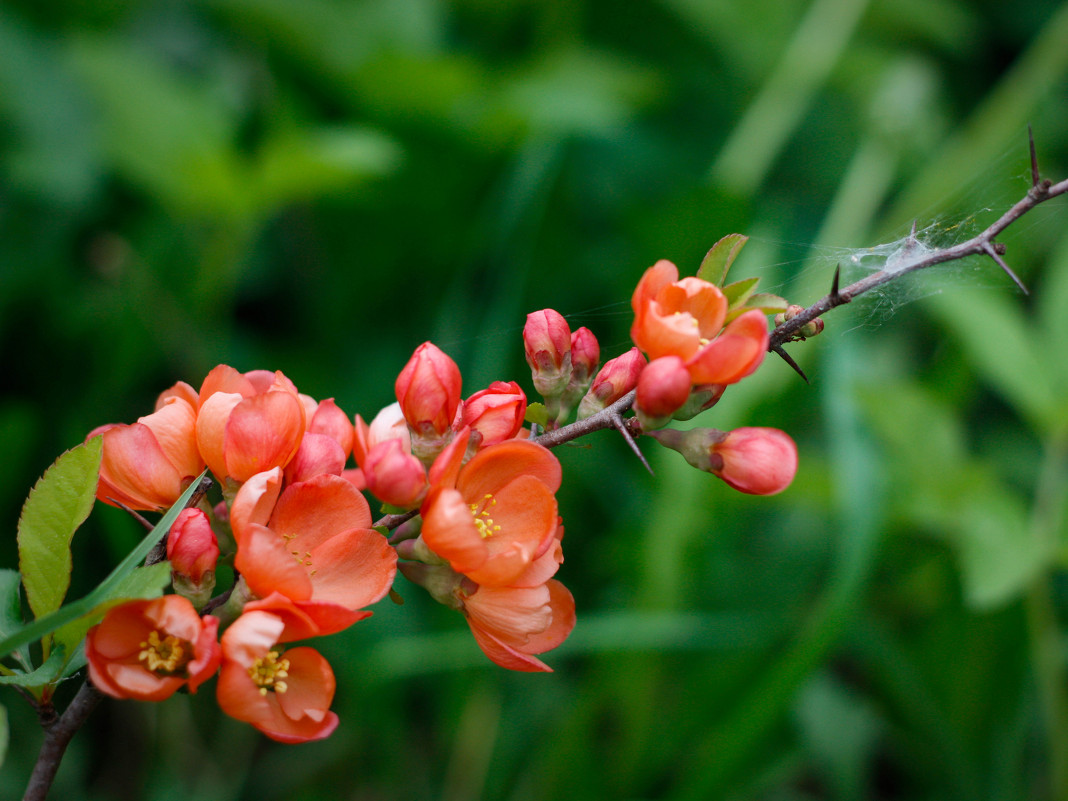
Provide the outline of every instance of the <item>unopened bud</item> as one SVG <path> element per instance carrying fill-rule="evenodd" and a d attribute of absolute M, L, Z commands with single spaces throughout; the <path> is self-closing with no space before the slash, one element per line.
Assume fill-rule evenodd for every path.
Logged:
<path fill-rule="evenodd" d="M 525 394 L 516 382 L 507 382 L 495 381 L 487 388 L 475 393 L 463 403 L 461 426 L 469 426 L 481 435 L 480 448 L 513 438 L 518 434 L 525 417 L 527 402 Z"/>
<path fill-rule="evenodd" d="M 823 331 L 824 327 L 824 322 L 822 318 L 815 318 L 802 326 L 798 332 L 802 337 L 809 338 L 817 335 Z"/>
<path fill-rule="evenodd" d="M 210 597 L 215 584 L 215 566 L 220 553 L 216 536 L 204 511 L 190 507 L 179 514 L 168 535 L 166 551 L 172 570 L 172 582 L 176 591 L 187 598 L 197 607 L 202 606 Z"/>
<path fill-rule="evenodd" d="M 572 365 L 571 352 L 571 332 L 566 320 L 555 310 L 545 309 L 528 314 L 523 331 L 524 349 L 526 360 L 531 369 L 534 386 L 546 400 L 559 397 L 566 388 L 571 376 Z"/>
<path fill-rule="evenodd" d="M 461 374 L 455 362 L 429 341 L 418 347 L 395 381 L 396 396 L 405 419 L 411 432 L 413 453 L 423 461 L 430 461 L 447 443 L 451 437 L 453 424 L 460 406 L 461 390 Z"/>
<path fill-rule="evenodd" d="M 710 429 L 693 429 L 686 431 L 663 429 L 649 433 L 663 445 L 679 452 L 693 466 L 717 476 L 737 490 L 750 494 L 769 495 L 781 492 L 790 484 L 797 470 L 797 452 L 795 442 L 784 432 L 775 428 L 746 427 L 727 432 Z"/>
<path fill-rule="evenodd" d="M 368 490 L 378 499 L 400 509 L 410 509 L 415 507 L 421 502 L 427 491 L 427 482 L 426 471 L 422 463 L 414 456 L 403 449 L 402 441 L 398 439 L 389 439 L 375 445 L 366 456 L 363 471 Z"/>
<path fill-rule="evenodd" d="M 605 363 L 595 377 L 588 391 L 579 404 L 578 419 L 583 419 L 602 410 L 628 393 L 636 387 L 640 375 L 646 364 L 646 360 L 637 347 L 632 347 L 629 351 Z"/>
<path fill-rule="evenodd" d="M 642 370 L 637 383 L 637 391 L 634 408 L 645 431 L 661 428 L 670 422 L 672 415 L 684 405 L 689 397 L 692 383 L 691 379 L 682 359 L 677 356 L 663 356 L 652 361 Z"/>

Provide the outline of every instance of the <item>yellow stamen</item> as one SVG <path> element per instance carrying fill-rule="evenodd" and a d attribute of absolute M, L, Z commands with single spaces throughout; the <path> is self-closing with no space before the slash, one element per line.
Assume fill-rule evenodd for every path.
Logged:
<path fill-rule="evenodd" d="M 271 650 L 264 657 L 256 658 L 247 671 L 254 684 L 259 688 L 259 693 L 265 697 L 268 691 L 283 693 L 287 691 L 287 683 L 281 680 L 287 677 L 290 664 L 288 659 L 280 658 L 280 652 Z"/>
<path fill-rule="evenodd" d="M 492 494 L 487 493 L 483 498 L 481 503 L 470 504 L 469 507 L 474 518 L 474 522 L 480 534 L 483 539 L 488 538 L 501 530 L 501 525 L 495 524 L 486 507 L 491 507 L 496 505 L 496 501 Z"/>
<path fill-rule="evenodd" d="M 149 635 L 146 641 L 139 643 L 141 650 L 138 655 L 139 661 L 144 662 L 147 669 L 152 672 L 158 674 L 170 675 L 183 671 L 193 656 L 191 644 L 172 635 L 167 635 L 161 640 L 158 630 L 153 630 Z"/>

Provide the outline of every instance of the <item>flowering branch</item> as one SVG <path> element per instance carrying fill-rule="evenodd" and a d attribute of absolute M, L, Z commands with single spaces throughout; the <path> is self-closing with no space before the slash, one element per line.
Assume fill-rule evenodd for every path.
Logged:
<path fill-rule="evenodd" d="M 858 296 L 907 274 L 942 263 L 958 260 L 972 255 L 985 254 L 994 260 L 1026 294 L 1027 289 L 1002 258 L 1005 252 L 1005 245 L 994 241 L 997 236 L 1026 213 L 1041 203 L 1068 192 L 1068 179 L 1053 184 L 1048 180 L 1039 177 L 1032 138 L 1031 146 L 1032 186 L 1025 195 L 996 221 L 975 237 L 952 247 L 935 250 L 913 261 L 907 261 L 910 250 L 916 249 L 919 243 L 915 236 L 915 226 L 906 241 L 900 259 L 893 268 L 880 270 L 842 289 L 838 289 L 838 271 L 836 270 L 831 292 L 819 301 L 776 327 L 770 336 L 768 349 L 786 358 L 782 345 L 796 339 L 802 326 L 820 317 L 833 308 L 850 302 Z"/>

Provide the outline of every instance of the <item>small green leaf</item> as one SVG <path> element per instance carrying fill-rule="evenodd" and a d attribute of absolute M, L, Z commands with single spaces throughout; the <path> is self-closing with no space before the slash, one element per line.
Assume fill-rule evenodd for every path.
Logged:
<path fill-rule="evenodd" d="M 789 302 L 783 298 L 770 293 L 753 293 L 745 303 L 745 310 L 756 309 L 769 314 L 783 312 L 788 308 Z"/>
<path fill-rule="evenodd" d="M 74 533 L 91 511 L 94 503 L 102 452 L 102 437 L 98 436 L 62 454 L 32 489 L 23 507 L 18 526 L 19 563 L 28 603 L 37 619 L 59 608 L 69 587 L 72 566 L 70 544 Z"/>
<path fill-rule="evenodd" d="M 537 425 L 544 429 L 547 427 L 549 419 L 546 407 L 541 402 L 532 402 L 527 405 L 525 416 L 525 421 L 532 424 Z"/>
<path fill-rule="evenodd" d="M 720 239 L 708 252 L 704 258 L 697 272 L 697 277 L 718 286 L 722 286 L 731 265 L 749 238 L 740 234 L 730 234 Z"/>
<path fill-rule="evenodd" d="M 11 685 L 29 688 L 35 688 L 54 683 L 60 677 L 63 667 L 66 662 L 66 650 L 62 647 L 55 647 L 46 661 L 34 671 L 27 673 L 16 673 L 12 675 L 0 676 L 0 685 Z"/>
<path fill-rule="evenodd" d="M 17 571 L 3 568 L 0 572 L 0 639 L 5 638 L 23 626 L 21 608 L 21 576 Z M 29 669 L 32 663 L 28 646 L 23 646 L 15 651 L 15 657 L 24 668 Z"/>
<path fill-rule="evenodd" d="M 112 587 L 107 597 L 98 600 L 97 604 L 86 614 L 57 629 L 53 635 L 56 645 L 64 647 L 67 653 L 72 653 L 83 640 L 88 629 L 100 622 L 108 609 L 128 600 L 159 597 L 170 582 L 171 574 L 170 563 L 165 561 L 149 566 L 135 569 Z"/>
<path fill-rule="evenodd" d="M 759 277 L 753 277 L 730 283 L 722 287 L 723 292 L 728 302 L 730 311 L 744 306 L 754 291 L 756 286 L 759 282 Z"/>

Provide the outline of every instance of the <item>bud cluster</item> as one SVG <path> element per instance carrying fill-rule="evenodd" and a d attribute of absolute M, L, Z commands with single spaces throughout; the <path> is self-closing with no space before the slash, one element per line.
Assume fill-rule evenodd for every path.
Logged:
<path fill-rule="evenodd" d="M 680 279 L 674 265 L 662 260 L 645 272 L 632 295 L 634 347 L 602 364 L 599 342 L 586 327 L 572 331 L 563 316 L 550 308 L 528 314 L 521 340 L 541 404 L 531 404 L 518 382 L 498 380 L 464 398 L 461 369 L 430 341 L 418 346 L 393 383 L 395 400 L 369 419 L 350 417 L 331 399 L 320 401 L 300 392 L 283 373 L 218 366 L 196 388 L 181 381 L 160 395 L 154 412 L 129 425 L 105 425 L 90 433 L 104 437 L 97 497 L 106 503 L 152 512 L 170 506 L 205 467 L 214 475 L 222 496 L 181 512 L 166 539 L 174 595 L 117 605 L 88 635 L 86 650 L 93 684 L 112 696 L 158 701 L 183 688 L 192 692 L 217 671 L 216 695 L 222 710 L 282 742 L 300 742 L 327 737 L 339 723 L 330 708 L 335 688 L 334 672 L 317 650 L 292 642 L 336 633 L 372 614 L 366 608 L 391 592 L 397 572 L 464 617 L 479 648 L 496 664 L 518 671 L 550 671 L 539 657 L 565 641 L 576 623 L 574 598 L 555 576 L 563 561 L 563 527 L 556 496 L 563 479 L 558 459 L 535 438 L 539 429 L 576 436 L 618 423 L 620 400 L 631 396 L 640 429 L 741 492 L 765 495 L 784 490 L 797 470 L 797 449 L 785 432 L 764 428 L 674 430 L 666 427 L 673 419 L 687 419 L 717 403 L 723 391 L 757 369 L 769 345 L 766 314 L 786 304 L 752 292 L 694 277 Z M 213 600 L 216 577 L 233 574 L 236 580 Z M 368 495 L 388 513 L 374 525 Z"/>

